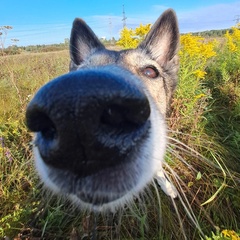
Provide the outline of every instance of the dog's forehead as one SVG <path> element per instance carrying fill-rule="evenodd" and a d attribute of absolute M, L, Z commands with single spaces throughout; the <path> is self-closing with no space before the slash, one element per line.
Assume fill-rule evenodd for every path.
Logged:
<path fill-rule="evenodd" d="M 102 50 L 100 50 L 95 52 L 88 57 L 85 61 L 85 64 L 93 66 L 98 66 L 111 64 L 115 64 L 124 66 L 126 68 L 132 67 L 136 67 L 138 68 L 153 63 L 157 64 L 156 63 L 153 59 L 149 58 L 151 57 L 143 51 L 141 51 L 138 49 L 131 49 L 119 51 L 115 51 L 106 49 Z"/>
<path fill-rule="evenodd" d="M 87 63 L 93 65 L 98 66 L 111 64 L 116 63 L 118 58 L 119 58 L 120 53 L 116 51 L 113 51 L 105 49 L 104 50 L 100 50 L 95 52 L 89 56 L 86 60 Z"/>
<path fill-rule="evenodd" d="M 146 65 L 156 64 L 154 60 L 150 58 L 150 56 L 143 51 L 138 49 L 135 49 L 125 50 L 120 53 L 120 56 L 119 61 L 125 64 L 125 66 L 129 66 L 129 65 L 136 68 L 140 68 Z"/>

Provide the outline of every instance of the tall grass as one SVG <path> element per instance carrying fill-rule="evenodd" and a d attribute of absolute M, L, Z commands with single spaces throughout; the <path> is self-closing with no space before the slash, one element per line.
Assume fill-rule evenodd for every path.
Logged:
<path fill-rule="evenodd" d="M 232 234 L 240 231 L 240 189 L 239 144 L 240 90 L 239 83 L 240 69 L 239 64 L 240 48 L 232 52 L 227 44 L 220 47 L 214 42 L 206 42 L 202 39 L 189 35 L 182 38 L 180 81 L 172 106 L 172 111 L 168 120 L 169 124 L 169 145 L 166 157 L 166 170 L 180 192 L 180 197 L 173 202 L 159 190 L 158 186 L 154 184 L 130 206 L 114 215 L 109 214 L 105 216 L 82 212 L 67 203 L 41 191 L 41 186 L 34 170 L 31 152 L 31 135 L 25 127 L 24 118 L 26 106 L 35 91 L 43 84 L 51 79 L 68 71 L 68 63 L 69 59 L 67 51 L 37 54 L 23 54 L 16 56 L 5 56 L 0 58 L 0 155 L 1 159 L 0 196 L 0 237 L 8 236 L 12 238 L 18 235 L 23 239 L 37 237 L 47 239 L 72 239 L 96 234 L 102 239 L 201 239 L 200 232 L 195 225 L 199 225 L 204 235 L 208 235 L 208 239 L 229 239 L 225 233 Z M 194 45 L 196 50 L 190 49 Z"/>
<path fill-rule="evenodd" d="M 30 142 L 31 142 L 31 136 L 27 130 L 24 122 L 26 105 L 34 92 L 43 84 L 58 75 L 67 71 L 68 62 L 67 51 L 64 52 L 40 54 L 24 54 L 16 56 L 6 56 L 0 58 L 0 150 L 0 155 L 1 161 L 0 170 L 1 174 L 0 179 L 0 236 L 8 235 L 13 236 L 23 228 L 28 223 L 30 219 L 34 218 L 34 214 L 40 202 L 38 195 L 37 179 L 33 170 L 33 165 Z"/>
<path fill-rule="evenodd" d="M 240 223 L 238 219 L 240 219 L 239 209 L 240 199 L 239 185 L 240 161 L 239 146 L 240 142 L 239 135 L 239 104 L 240 100 L 238 79 L 239 71 L 240 43 L 240 39 L 235 38 L 235 47 L 233 52 L 229 47 L 230 34 L 221 47 L 216 41 L 207 41 L 198 37 L 189 35 L 184 35 L 181 39 L 180 61 L 182 65 L 180 71 L 180 83 L 173 104 L 173 111 L 170 119 L 170 123 L 173 138 L 181 140 L 181 143 L 177 142 L 171 147 L 178 151 L 172 151 L 171 160 L 173 167 L 183 182 L 182 186 L 189 195 L 193 194 L 191 202 L 196 216 L 201 227 L 209 232 L 214 230 L 217 231 L 220 229 L 229 228 L 239 232 Z M 193 154 L 186 154 L 186 148 L 191 152 L 192 147 Z M 236 29 L 232 32 L 238 31 L 240 34 L 240 30 Z M 178 160 L 182 158 L 183 162 Z M 185 160 L 185 167 L 183 163 Z"/>

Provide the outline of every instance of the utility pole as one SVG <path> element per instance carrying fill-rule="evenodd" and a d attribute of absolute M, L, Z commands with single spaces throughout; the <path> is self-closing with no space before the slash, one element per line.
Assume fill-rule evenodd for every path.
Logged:
<path fill-rule="evenodd" d="M 122 18 L 123 24 L 123 28 L 127 27 L 126 26 L 126 20 L 127 18 L 125 14 L 124 5 L 123 6 L 123 20 Z"/>

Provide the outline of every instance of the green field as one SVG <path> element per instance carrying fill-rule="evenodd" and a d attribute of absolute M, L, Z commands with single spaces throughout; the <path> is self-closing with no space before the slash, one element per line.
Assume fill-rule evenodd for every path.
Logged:
<path fill-rule="evenodd" d="M 185 49 L 181 48 L 181 67 L 179 75 L 180 80 L 178 89 L 173 100 L 172 109 L 168 119 L 169 129 L 169 144 L 166 160 L 170 168 L 166 169 L 180 192 L 182 196 L 173 203 L 156 185 L 150 186 L 145 195 L 128 208 L 113 215 L 102 216 L 80 211 L 62 200 L 43 191 L 34 169 L 31 148 L 32 135 L 27 131 L 24 120 L 26 106 L 38 88 L 53 78 L 68 71 L 69 57 L 67 51 L 63 51 L 44 53 L 22 53 L 18 55 L 0 57 L 0 170 L 0 240 L 5 237 L 20 239 L 75 239 L 76 235 L 81 236 L 95 234 L 101 239 L 185 239 L 204 239 L 200 232 L 202 231 L 207 239 L 240 239 L 240 201 L 240 79 L 240 43 L 236 51 L 231 51 L 228 43 L 214 46 L 215 55 L 203 60 L 199 51 L 192 55 Z"/>

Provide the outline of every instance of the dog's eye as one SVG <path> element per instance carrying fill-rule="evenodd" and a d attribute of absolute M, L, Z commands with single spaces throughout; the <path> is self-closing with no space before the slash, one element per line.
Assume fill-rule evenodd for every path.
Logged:
<path fill-rule="evenodd" d="M 154 78 L 158 77 L 159 73 L 155 67 L 149 66 L 147 67 L 146 67 L 142 70 L 143 74 L 149 78 Z"/>

